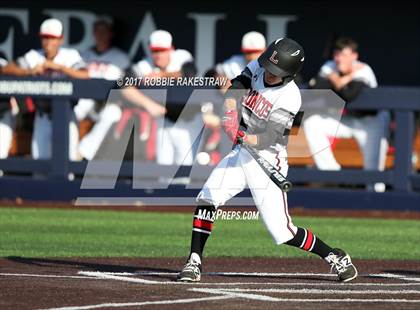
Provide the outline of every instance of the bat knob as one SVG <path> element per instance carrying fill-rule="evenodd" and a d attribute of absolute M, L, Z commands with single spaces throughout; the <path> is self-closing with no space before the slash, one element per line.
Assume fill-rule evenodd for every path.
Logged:
<path fill-rule="evenodd" d="M 285 181 L 281 184 L 281 188 L 283 192 L 287 192 L 291 190 L 292 188 L 292 183 L 288 181 Z"/>

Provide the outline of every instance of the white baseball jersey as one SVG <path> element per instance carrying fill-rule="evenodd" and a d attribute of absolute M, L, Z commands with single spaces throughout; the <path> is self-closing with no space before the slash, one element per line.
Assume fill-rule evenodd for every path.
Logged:
<path fill-rule="evenodd" d="M 281 244 L 293 238 L 297 231 L 297 227 L 292 222 L 288 210 L 287 197 L 278 186 L 274 184 L 252 156 L 243 148 L 237 146 L 216 166 L 197 197 L 197 201 L 206 202 L 212 204 L 216 207 L 223 205 L 230 199 L 249 186 L 255 204 L 258 209 L 266 227 L 277 244 Z M 285 131 L 292 126 L 294 115 L 299 111 L 301 104 L 301 98 L 299 90 L 293 80 L 285 85 L 267 85 L 264 81 L 264 75 L 265 69 L 260 66 L 257 60 L 248 64 L 242 74 L 251 79 L 251 85 L 248 93 L 239 105 L 242 118 L 242 125 L 248 134 L 264 134 L 268 126 L 274 126 L 275 132 L 274 142 L 265 149 L 259 150 L 258 154 L 264 158 L 286 177 L 288 167 L 286 149 L 287 139 L 284 138 Z"/>
<path fill-rule="evenodd" d="M 0 159 L 7 158 L 12 141 L 13 132 L 12 127 L 12 116 L 10 112 L 10 104 L 7 99 L 0 99 Z M 0 57 L 0 68 L 7 65 L 7 61 Z"/>
<path fill-rule="evenodd" d="M 247 62 L 244 56 L 237 54 L 239 55 L 234 55 L 229 58 L 222 63 L 216 65 L 216 71 L 220 74 L 225 75 L 228 79 L 233 80 L 236 76 L 240 75 L 247 65 Z"/>
<path fill-rule="evenodd" d="M 34 159 L 46 159 L 51 157 L 52 149 L 52 145 L 51 141 L 52 137 L 52 126 L 51 121 L 47 115 L 37 113 L 35 116 L 31 151 Z M 53 62 L 68 67 L 76 69 L 80 69 L 86 66 L 77 50 L 68 48 L 59 48 L 57 55 L 54 57 Z M 43 49 L 39 50 L 31 50 L 17 60 L 18 64 L 22 67 L 27 69 L 36 67 L 36 66 L 45 62 L 46 58 Z M 78 127 L 72 119 L 69 124 L 69 158 L 74 161 L 77 157 L 78 134 Z M 62 77 L 63 73 L 51 70 L 43 75 L 53 77 Z M 38 107 L 43 106 L 41 110 L 45 109 L 48 104 L 48 101 L 38 100 L 37 103 Z"/>
<path fill-rule="evenodd" d="M 78 149 L 80 154 L 88 160 L 92 160 L 96 155 L 113 124 L 119 121 L 121 117 L 121 109 L 116 103 L 108 102 L 97 115 L 95 111 L 95 101 L 88 99 L 80 99 L 74 110 L 78 119 L 83 119 L 93 112 L 97 120 L 91 131 L 80 141 Z M 102 53 L 98 53 L 94 47 L 82 53 L 82 57 L 87 64 L 88 73 L 91 78 L 100 78 L 110 80 L 115 80 L 123 76 L 130 64 L 130 61 L 127 54 L 117 47 L 112 47 Z"/>
<path fill-rule="evenodd" d="M 186 50 L 179 49 L 171 51 L 170 60 L 169 64 L 166 69 L 167 72 L 176 72 L 181 70 L 182 66 L 186 63 L 193 61 L 192 55 Z M 141 60 L 132 67 L 133 72 L 140 77 L 146 76 L 154 71 L 160 71 L 160 69 L 155 66 L 151 58 L 148 57 L 142 60 Z"/>
<path fill-rule="evenodd" d="M 94 48 L 92 48 L 82 53 L 82 58 L 87 64 L 87 68 L 90 78 L 101 78 L 109 80 L 115 80 L 123 76 L 124 73 L 129 66 L 130 62 L 128 55 L 120 49 L 116 47 L 111 47 L 106 51 L 102 53 L 98 53 Z"/>
<path fill-rule="evenodd" d="M 178 119 L 176 123 L 169 125 L 171 121 L 167 117 L 164 124 L 163 117 L 157 120 L 158 126 L 156 150 L 157 156 L 157 163 L 164 165 L 179 164 L 188 165 L 192 165 L 194 157 L 191 151 L 193 142 L 197 136 L 201 128 L 199 121 L 198 115 L 190 120 Z M 166 69 L 167 72 L 179 72 L 184 64 L 193 61 L 193 56 L 186 50 L 179 49 L 171 51 L 169 64 Z M 148 57 L 135 64 L 132 69 L 137 76 L 142 77 L 147 75 L 154 71 L 159 73 L 160 69 L 154 65 L 152 59 Z M 167 113 L 172 113 L 171 106 L 167 106 Z"/>
<path fill-rule="evenodd" d="M 79 53 L 76 49 L 66 48 L 59 48 L 57 54 L 52 61 L 55 63 L 71 68 L 78 69 L 84 68 L 85 64 Z M 30 69 L 35 67 L 45 62 L 46 58 L 43 49 L 35 50 L 32 49 L 25 54 L 21 57 L 17 59 L 18 65 L 26 69 Z M 63 75 L 61 72 L 51 71 L 46 73 L 47 77 L 48 76 L 58 77 Z"/>
<path fill-rule="evenodd" d="M 363 65 L 363 67 L 355 72 L 353 80 L 356 81 L 360 81 L 367 85 L 367 86 L 372 88 L 376 88 L 378 84 L 374 73 L 370 66 L 368 64 L 358 61 L 357 62 L 357 63 Z M 338 70 L 336 64 L 333 60 L 329 60 L 322 66 L 320 70 L 319 75 L 324 78 L 327 78 L 327 76 L 334 72 L 338 72 Z"/>
<path fill-rule="evenodd" d="M 242 74 L 251 79 L 251 87 L 247 95 L 241 103 L 242 124 L 245 130 L 250 134 L 264 134 L 267 130 L 267 126 L 269 122 L 278 129 L 277 132 L 278 135 L 275 143 L 269 146 L 268 151 L 275 153 L 285 150 L 287 143 L 287 133 L 292 127 L 294 118 L 301 106 L 301 97 L 299 89 L 293 80 L 285 85 L 271 86 L 267 85 L 264 81 L 264 75 L 265 69 L 260 66 L 256 59 L 248 64 Z"/>

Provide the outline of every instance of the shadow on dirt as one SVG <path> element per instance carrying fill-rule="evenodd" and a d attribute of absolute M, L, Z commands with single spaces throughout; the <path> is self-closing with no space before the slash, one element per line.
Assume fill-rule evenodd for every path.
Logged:
<path fill-rule="evenodd" d="M 21 264 L 32 265 L 40 267 L 45 267 L 49 268 L 53 267 L 62 268 L 68 268 L 80 270 L 83 269 L 87 271 L 114 272 L 131 272 L 129 273 L 138 272 L 178 272 L 178 270 L 171 269 L 165 268 L 158 268 L 146 266 L 136 265 L 127 265 L 122 258 L 121 260 L 121 264 L 118 263 L 118 259 L 115 259 L 115 263 L 100 263 L 98 258 L 94 260 L 97 262 L 90 262 L 83 259 L 60 259 L 38 258 L 33 258 L 13 256 L 5 257 L 5 259 Z"/>

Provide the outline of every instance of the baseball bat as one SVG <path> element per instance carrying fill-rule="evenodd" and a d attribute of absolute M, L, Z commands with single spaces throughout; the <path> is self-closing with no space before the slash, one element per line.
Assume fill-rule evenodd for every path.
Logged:
<path fill-rule="evenodd" d="M 289 192 L 292 188 L 292 183 L 288 180 L 276 169 L 272 166 L 269 162 L 259 155 L 257 153 L 253 148 L 247 145 L 243 144 L 240 145 L 247 150 L 252 157 L 256 160 L 259 165 L 270 179 L 284 192 Z"/>

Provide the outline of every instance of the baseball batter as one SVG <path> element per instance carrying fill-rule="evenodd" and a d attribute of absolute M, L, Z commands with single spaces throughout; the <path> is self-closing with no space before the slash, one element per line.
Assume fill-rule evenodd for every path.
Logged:
<path fill-rule="evenodd" d="M 330 247 L 309 230 L 294 225 L 288 212 L 287 197 L 270 179 L 246 149 L 241 147 L 241 143 L 251 146 L 265 159 L 286 176 L 288 168 L 286 148 L 290 129 L 294 118 L 301 105 L 300 91 L 293 80 L 305 61 L 303 48 L 293 40 L 286 38 L 281 38 L 271 43 L 259 59 L 249 63 L 242 73 L 233 80 L 225 98 L 225 116 L 223 120 L 223 127 L 227 135 L 235 145 L 234 149 L 216 166 L 197 198 L 198 205 L 194 216 L 190 255 L 185 266 L 178 276 L 178 280 L 191 282 L 200 281 L 202 268 L 202 256 L 205 244 L 212 230 L 216 209 L 248 186 L 266 227 L 277 244 L 287 244 L 316 254 L 325 260 L 338 275 L 339 280 L 346 282 L 357 277 L 357 271 L 348 255 L 342 250 Z"/>

